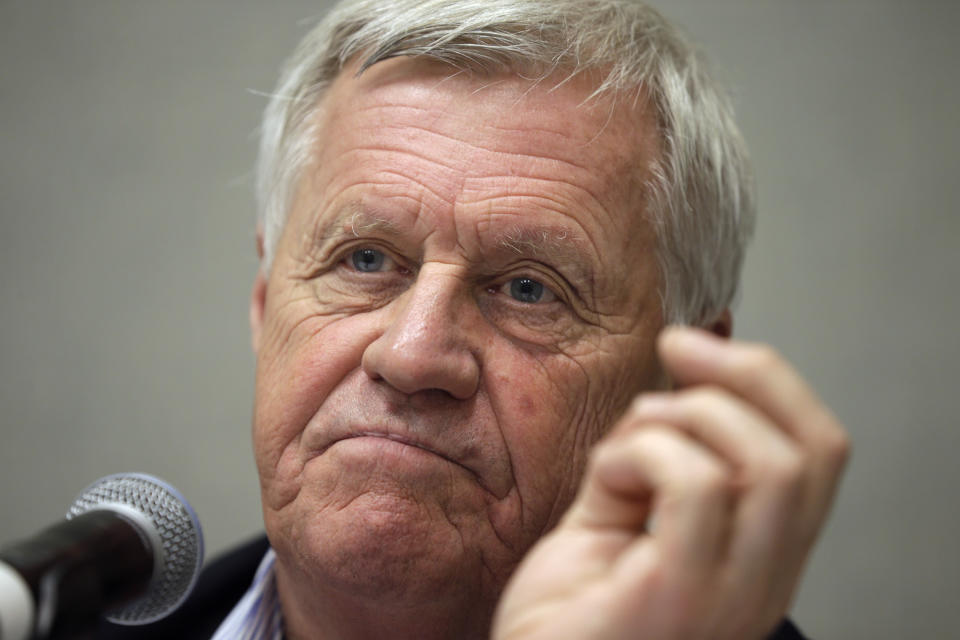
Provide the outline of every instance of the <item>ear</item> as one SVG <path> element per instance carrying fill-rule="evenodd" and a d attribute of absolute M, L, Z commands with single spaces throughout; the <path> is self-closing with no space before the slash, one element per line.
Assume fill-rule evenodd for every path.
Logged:
<path fill-rule="evenodd" d="M 263 258 L 264 254 L 262 229 L 258 227 L 256 237 L 256 247 L 260 264 L 252 288 L 249 313 L 249 318 L 251 330 L 251 341 L 254 354 L 258 354 L 267 292 L 267 280 L 263 268 Z"/>
<path fill-rule="evenodd" d="M 722 338 L 729 338 L 732 336 L 733 320 L 731 310 L 730 312 L 729 308 L 723 311 L 718 318 L 703 328 Z"/>

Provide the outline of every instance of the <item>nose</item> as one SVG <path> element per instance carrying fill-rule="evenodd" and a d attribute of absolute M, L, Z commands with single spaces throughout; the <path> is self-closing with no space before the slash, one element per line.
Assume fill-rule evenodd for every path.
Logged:
<path fill-rule="evenodd" d="M 384 381 L 404 394 L 411 395 L 421 391 L 440 390 L 458 399 L 466 399 L 474 395 L 479 384 L 480 366 L 471 343 L 469 332 L 470 324 L 469 295 L 465 295 L 463 280 L 452 274 L 425 267 L 421 269 L 413 286 L 391 304 L 392 310 L 383 333 L 366 347 L 362 359 L 362 367 L 370 378 Z"/>

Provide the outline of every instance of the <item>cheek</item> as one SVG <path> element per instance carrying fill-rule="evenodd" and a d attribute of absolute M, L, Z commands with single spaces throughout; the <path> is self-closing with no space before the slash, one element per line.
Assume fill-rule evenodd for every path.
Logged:
<path fill-rule="evenodd" d="M 258 355 L 253 431 L 254 450 L 265 499 L 273 508 L 290 500 L 298 489 L 296 482 L 303 465 L 298 446 L 302 432 L 336 386 L 359 367 L 364 349 L 375 337 L 372 319 L 366 314 L 344 317 L 319 314 L 313 305 L 291 303 L 266 319 L 263 344 Z"/>
<path fill-rule="evenodd" d="M 563 354 L 534 354 L 513 352 L 496 354 L 497 372 L 490 377 L 489 391 L 509 454 L 519 496 L 523 504 L 523 520 L 526 527 L 532 527 L 538 534 L 555 522 L 574 495 L 588 450 L 605 427 L 598 412 L 585 410 L 590 385 L 587 370 L 575 360 Z"/>
<path fill-rule="evenodd" d="M 635 393 L 650 387 L 648 378 L 654 377 L 656 368 L 646 352 L 645 341 L 609 338 L 599 343 L 578 345 L 578 350 L 565 352 L 525 351 L 505 346 L 486 361 L 496 364 L 496 372 L 488 378 L 489 390 L 508 451 L 522 507 L 523 528 L 540 535 L 556 523 L 576 494 L 591 448 L 612 427 Z"/>

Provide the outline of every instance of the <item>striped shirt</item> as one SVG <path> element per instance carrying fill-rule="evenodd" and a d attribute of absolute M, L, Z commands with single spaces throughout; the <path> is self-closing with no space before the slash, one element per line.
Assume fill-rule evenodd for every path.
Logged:
<path fill-rule="evenodd" d="M 283 640 L 283 625 L 281 608 L 279 602 L 274 568 L 276 556 L 273 549 L 269 549 L 260 563 L 250 587 L 213 635 L 211 640 Z"/>

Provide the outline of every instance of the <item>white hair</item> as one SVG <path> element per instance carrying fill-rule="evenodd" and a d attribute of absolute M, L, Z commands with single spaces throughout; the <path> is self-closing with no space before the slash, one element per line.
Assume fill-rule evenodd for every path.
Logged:
<path fill-rule="evenodd" d="M 324 92 L 349 62 L 359 60 L 360 72 L 380 61 L 397 56 L 425 57 L 472 71 L 548 75 L 558 70 L 571 77 L 586 72 L 602 74 L 594 96 L 605 94 L 632 99 L 645 95 L 656 110 L 662 154 L 648 168 L 646 214 L 655 227 L 665 322 L 707 324 L 717 319 L 736 297 L 743 257 L 755 220 L 754 185 L 747 151 L 735 123 L 728 97 L 709 72 L 699 52 L 655 10 L 635 0 L 344 0 L 307 34 L 287 62 L 264 115 L 257 171 L 258 218 L 264 237 L 263 271 L 268 272 L 302 168 L 319 142 L 310 125 Z"/>

